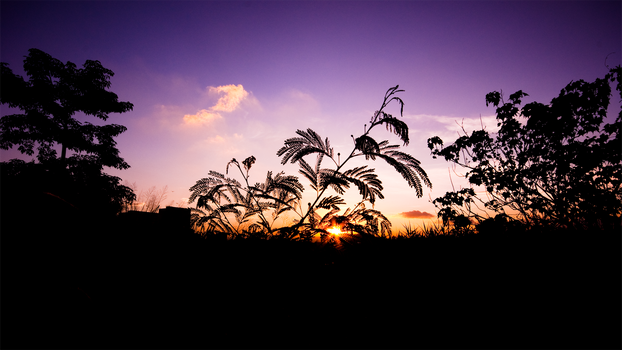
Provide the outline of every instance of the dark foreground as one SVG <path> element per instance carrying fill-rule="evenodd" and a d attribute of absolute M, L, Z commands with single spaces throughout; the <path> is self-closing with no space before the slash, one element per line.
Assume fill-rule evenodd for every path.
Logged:
<path fill-rule="evenodd" d="M 69 228 L 65 231 L 49 231 L 40 223 L 25 229 L 2 226 L 2 348 L 198 348 L 222 347 L 353 348 L 621 348 L 621 301 L 620 232 L 601 234 L 578 234 L 498 235 L 366 242 L 342 251 L 299 242 L 205 240 L 188 232 L 162 232 L 119 227 L 116 222 L 101 222 L 88 227 Z"/>

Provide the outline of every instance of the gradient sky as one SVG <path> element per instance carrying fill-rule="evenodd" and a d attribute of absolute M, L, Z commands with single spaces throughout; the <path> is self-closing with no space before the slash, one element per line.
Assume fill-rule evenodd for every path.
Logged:
<path fill-rule="evenodd" d="M 251 172 L 251 183 L 263 181 L 268 170 L 297 175 L 297 165 L 281 165 L 276 152 L 297 129 L 311 128 L 330 139 L 336 153 L 348 154 L 354 146 L 350 135 L 359 136 L 389 87 L 399 84 L 405 91 L 399 95 L 405 102 L 404 119 L 410 128 L 410 145 L 402 149 L 419 159 L 434 185 L 421 199 L 393 169 L 380 161 L 371 164 L 383 182 L 385 198 L 375 206 L 391 219 L 397 231 L 407 222 L 420 226 L 420 219 L 406 219 L 401 213 L 417 211 L 437 215 L 431 200 L 451 189 L 448 162 L 432 159 L 425 140 L 437 134 L 447 143 L 456 139 L 460 121 L 469 132 L 480 126 L 480 115 L 488 130 L 494 130 L 494 108 L 485 106 L 485 94 L 502 89 L 507 96 L 519 89 L 531 95 L 523 101 L 548 103 L 570 81 L 582 79 L 591 81 L 606 74 L 605 60 L 610 67 L 621 64 L 622 5 L 620 1 L 442 1 L 436 2 L 414 1 L 268 1 L 119 2 L 107 1 L 19 2 L 1 1 L 0 57 L 15 73 L 23 75 L 23 59 L 31 48 L 38 48 L 60 60 L 81 66 L 87 59 L 97 60 L 115 73 L 110 90 L 118 94 L 120 100 L 135 104 L 132 112 L 111 115 L 107 122 L 125 125 L 129 129 L 117 138 L 118 149 L 132 168 L 122 171 L 108 168 L 107 172 L 143 189 L 168 186 L 166 203 L 183 201 L 189 197 L 189 188 L 211 170 L 223 172 L 228 161 L 253 155 L 258 159 Z M 378 140 L 400 141 L 382 128 L 372 134 Z M 355 187 L 345 196 L 351 206 L 360 198 Z M 21 156 L 15 151 L 1 151 L 2 161 Z M 399 115 L 399 110 L 395 104 L 387 112 Z M 463 183 L 455 175 L 451 176 L 456 187 Z M 11 112 L 2 105 L 2 115 Z"/>

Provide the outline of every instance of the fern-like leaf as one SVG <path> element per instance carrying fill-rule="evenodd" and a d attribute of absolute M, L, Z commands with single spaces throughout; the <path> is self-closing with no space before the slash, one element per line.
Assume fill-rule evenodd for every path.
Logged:
<path fill-rule="evenodd" d="M 316 206 L 317 208 L 328 209 L 339 209 L 338 205 L 341 205 L 346 204 L 344 200 L 341 197 L 332 195 L 327 197 L 322 198 L 318 204 Z"/>
<path fill-rule="evenodd" d="M 358 187 L 360 193 L 364 200 L 369 200 L 372 205 L 375 203 L 376 197 L 383 199 L 382 190 L 383 190 L 382 183 L 375 172 L 375 169 L 368 169 L 366 164 L 365 166 L 357 167 L 353 169 L 345 171 L 343 174 L 346 179 Z"/>
<path fill-rule="evenodd" d="M 330 187 L 334 190 L 341 195 L 345 193 L 345 190 L 349 188 L 349 183 L 342 173 L 336 171 L 332 169 L 320 169 L 318 176 L 319 178 L 320 189 L 324 189 Z"/>
<path fill-rule="evenodd" d="M 355 139 L 355 149 L 361 151 L 361 153 L 365 155 L 366 160 L 370 159 L 375 160 L 375 154 L 380 153 L 380 148 L 377 142 L 371 137 L 367 135 L 363 135 Z"/>
<path fill-rule="evenodd" d="M 391 132 L 400 137 L 406 147 L 409 143 L 409 129 L 406 123 L 390 115 L 383 112 L 384 117 L 377 123 L 384 124 L 389 132 Z"/>
<path fill-rule="evenodd" d="M 276 152 L 279 157 L 283 156 L 281 163 L 285 165 L 288 161 L 295 164 L 305 156 L 314 153 L 319 153 L 324 154 L 332 158 L 333 156 L 333 150 L 330 146 L 328 138 L 323 142 L 321 138 L 316 132 L 309 128 L 305 131 L 297 130 L 296 133 L 301 136 L 288 139 L 284 141 L 285 145 Z"/>
<path fill-rule="evenodd" d="M 395 150 L 400 147 L 397 145 L 388 145 L 388 141 L 384 141 L 379 144 L 381 149 L 380 153 L 373 154 L 375 156 L 381 158 L 394 168 L 407 182 L 409 186 L 415 189 L 418 197 L 422 197 L 423 193 L 422 182 L 431 189 L 432 185 L 426 173 L 420 165 L 420 162 L 416 159 L 408 154 Z"/>
<path fill-rule="evenodd" d="M 300 166 L 299 173 L 301 173 L 310 183 L 310 185 L 313 190 L 318 191 L 319 186 L 318 181 L 318 176 L 316 171 L 303 159 L 302 158 L 299 162 L 299 168 Z"/>

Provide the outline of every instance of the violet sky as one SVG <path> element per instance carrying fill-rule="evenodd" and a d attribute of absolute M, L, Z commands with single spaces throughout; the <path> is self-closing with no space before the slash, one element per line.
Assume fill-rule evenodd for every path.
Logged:
<path fill-rule="evenodd" d="M 401 212 L 437 214 L 431 200 L 451 189 L 447 162 L 432 159 L 425 141 L 436 134 L 448 143 L 456 139 L 459 121 L 469 132 L 480 127 L 480 117 L 488 130 L 494 130 L 494 108 L 485 106 L 485 94 L 502 89 L 506 96 L 520 89 L 531 95 L 524 102 L 549 102 L 569 81 L 582 79 L 591 81 L 608 73 L 605 62 L 611 67 L 621 64 L 621 1 L 334 1 L 194 1 L 190 2 L 112 1 L 15 2 L 1 1 L 0 57 L 15 73 L 23 75 L 22 62 L 29 48 L 37 48 L 64 62 L 70 61 L 80 66 L 88 59 L 97 60 L 114 72 L 111 89 L 121 100 L 134 103 L 133 112 L 112 115 L 108 122 L 125 125 L 129 130 L 117 138 L 121 156 L 132 166 L 127 171 L 107 170 L 141 189 L 169 186 L 166 204 L 183 202 L 189 195 L 188 189 L 210 170 L 224 172 L 227 161 L 253 155 L 258 159 L 251 172 L 251 182 L 263 182 L 268 170 L 297 175 L 297 165 L 281 165 L 276 152 L 297 129 L 311 128 L 331 140 L 336 152 L 349 153 L 353 146 L 351 135 L 360 135 L 388 88 L 398 84 L 406 91 L 400 94 L 405 103 L 404 118 L 410 128 L 411 144 L 403 149 L 420 160 L 434 185 L 420 199 L 399 175 L 381 161 L 372 164 L 383 182 L 385 197 L 375 207 L 391 218 L 397 231 L 408 221 Z M 378 140 L 399 141 L 395 136 L 380 128 L 372 135 Z M 2 162 L 15 157 L 31 159 L 14 151 L 1 151 Z M 345 196 L 351 206 L 360 198 L 355 187 Z M 453 183 L 457 187 L 464 183 L 452 172 Z M 400 114 L 396 104 L 387 112 Z M 413 225 L 420 225 L 420 219 L 410 219 Z M 2 115 L 12 112 L 2 105 Z M 619 101 L 614 97 L 613 105 L 619 109 Z"/>

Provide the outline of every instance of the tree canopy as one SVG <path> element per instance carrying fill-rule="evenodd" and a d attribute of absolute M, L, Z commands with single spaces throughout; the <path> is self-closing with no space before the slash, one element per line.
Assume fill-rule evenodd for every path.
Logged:
<path fill-rule="evenodd" d="M 33 161 L 29 164 L 17 159 L 2 163 L 3 182 L 7 190 L 9 180 L 16 187 L 53 193 L 75 204 L 81 201 L 90 201 L 89 207 L 103 205 L 116 212 L 123 202 L 134 199 L 134 193 L 128 188 L 119 184 L 120 178 L 103 173 L 103 167 L 126 169 L 130 167 L 120 156 L 114 138 L 126 130 L 124 126 L 116 124 L 98 125 L 77 119 L 77 112 L 106 121 L 111 113 L 124 113 L 133 109 L 133 103 L 119 101 L 116 94 L 108 90 L 113 72 L 103 67 L 99 61 L 87 60 L 80 69 L 72 62 L 64 63 L 39 49 L 30 49 L 24 60 L 24 70 L 29 80 L 13 73 L 6 63 L 0 62 L 2 86 L 0 93 L 0 104 L 19 109 L 21 113 L 6 115 L 0 119 L 0 148 L 7 150 L 16 146 L 21 153 L 31 156 L 36 155 L 37 164 Z M 56 153 L 59 147 L 61 152 L 60 156 Z"/>
<path fill-rule="evenodd" d="M 87 60 L 81 69 L 71 62 L 65 64 L 39 49 L 30 49 L 24 61 L 24 69 L 29 78 L 27 81 L 12 72 L 7 63 L 1 62 L 1 72 L 2 88 L 0 92 L 0 102 L 9 106 L 19 108 L 23 113 L 4 116 L 0 120 L 0 148 L 9 149 L 18 144 L 18 151 L 33 156 L 36 143 L 38 152 L 37 159 L 41 162 L 57 157 L 57 152 L 53 147 L 58 143 L 61 147 L 61 161 L 67 160 L 67 150 L 77 152 L 70 157 L 81 158 L 86 155 L 103 166 L 125 169 L 130 167 L 119 155 L 114 138 L 126 130 L 125 126 L 114 124 L 97 126 L 89 122 L 80 122 L 74 117 L 77 111 L 106 121 L 111 113 L 123 113 L 133 109 L 133 103 L 119 101 L 116 94 L 107 90 L 110 86 L 110 79 L 114 74 L 111 70 L 104 68 L 99 61 Z"/>
<path fill-rule="evenodd" d="M 439 215 L 446 221 L 451 220 L 468 225 L 469 221 L 455 220 L 460 217 L 472 217 L 478 222 L 486 220 L 485 213 L 503 214 L 504 220 L 511 219 L 530 226 L 544 224 L 564 228 L 609 228 L 613 225 L 619 225 L 622 211 L 622 166 L 620 133 L 622 124 L 622 110 L 612 123 L 606 123 L 611 94 L 610 82 L 614 84 L 622 100 L 621 67 L 610 69 L 604 78 L 589 82 L 581 80 L 569 83 L 548 105 L 537 102 L 529 103 L 520 108 L 521 100 L 528 95 L 521 90 L 511 94 L 506 102 L 502 93 L 495 91 L 486 95 L 486 104 L 495 106 L 499 130 L 495 135 L 485 130 L 476 130 L 470 135 L 466 133 L 446 147 L 438 136 L 428 139 L 428 145 L 435 159 L 438 155 L 467 169 L 465 176 L 472 186 L 451 192 L 433 201 L 440 208 Z M 484 187 L 486 198 L 479 197 L 473 189 L 478 186 Z"/>

